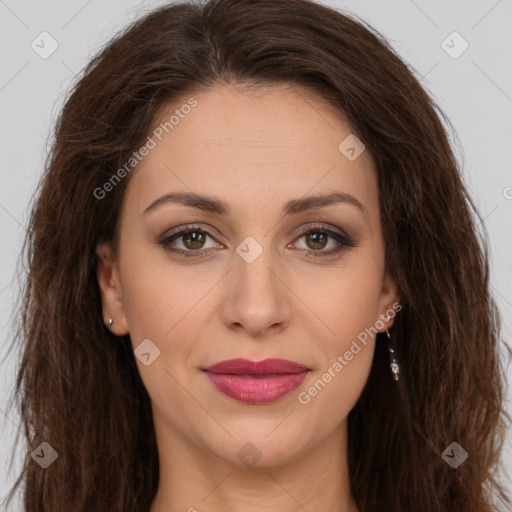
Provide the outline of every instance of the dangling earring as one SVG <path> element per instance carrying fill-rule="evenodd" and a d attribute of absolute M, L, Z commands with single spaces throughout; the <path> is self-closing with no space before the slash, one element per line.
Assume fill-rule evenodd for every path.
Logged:
<path fill-rule="evenodd" d="M 388 338 L 388 349 L 390 353 L 390 362 L 391 360 L 390 366 L 392 373 L 393 379 L 396 381 L 400 380 L 399 379 L 399 371 L 400 371 L 397 359 L 396 360 L 395 351 L 393 347 L 392 348 L 391 337 L 388 329 L 386 329 L 386 333 Z"/>

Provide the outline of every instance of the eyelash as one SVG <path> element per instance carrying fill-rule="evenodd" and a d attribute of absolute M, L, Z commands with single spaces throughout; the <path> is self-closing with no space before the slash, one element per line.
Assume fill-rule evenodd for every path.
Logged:
<path fill-rule="evenodd" d="M 341 245 L 337 248 L 329 251 L 313 250 L 307 250 L 307 258 L 326 257 L 331 256 L 339 253 L 347 247 L 355 247 L 354 242 L 346 235 L 318 226 L 311 226 L 306 229 L 301 231 L 297 237 L 297 240 L 306 235 L 313 233 L 319 233 L 327 235 Z M 183 250 L 171 248 L 169 244 L 175 240 L 187 234 L 197 232 L 206 234 L 215 240 L 215 236 L 209 230 L 198 226 L 193 225 L 180 228 L 175 232 L 169 235 L 163 237 L 156 243 L 163 247 L 166 251 L 186 257 L 200 257 L 207 253 L 210 249 L 196 251 L 192 250 L 183 251 Z"/>

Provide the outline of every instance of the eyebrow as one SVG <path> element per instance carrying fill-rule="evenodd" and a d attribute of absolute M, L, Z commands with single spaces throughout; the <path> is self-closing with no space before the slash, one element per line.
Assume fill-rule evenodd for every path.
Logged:
<path fill-rule="evenodd" d="M 143 215 L 145 215 L 159 207 L 165 204 L 174 203 L 196 208 L 203 211 L 223 216 L 229 215 L 231 212 L 230 204 L 223 200 L 191 192 L 172 192 L 160 197 L 154 201 L 144 210 Z M 368 217 L 367 209 L 354 197 L 348 194 L 341 192 L 335 192 L 328 194 L 315 195 L 288 201 L 283 207 L 281 213 L 281 217 L 300 213 L 308 210 L 320 208 L 334 204 L 341 203 L 348 204 L 357 207 Z"/>

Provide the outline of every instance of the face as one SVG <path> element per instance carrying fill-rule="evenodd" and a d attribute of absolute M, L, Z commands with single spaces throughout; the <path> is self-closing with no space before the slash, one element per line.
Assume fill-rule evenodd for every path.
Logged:
<path fill-rule="evenodd" d="M 342 439 L 348 414 L 356 403 L 368 378 L 374 350 L 375 329 L 382 332 L 393 323 L 382 319 L 398 299 L 394 283 L 385 271 L 376 176 L 371 156 L 356 143 L 351 128 L 327 103 L 309 91 L 282 85 L 251 92 L 229 86 L 218 86 L 202 94 L 187 96 L 160 111 L 154 130 L 179 110 L 171 129 L 157 131 L 150 149 L 130 175 L 121 214 L 119 250 L 115 258 L 106 246 L 97 246 L 102 261 L 98 273 L 105 319 L 113 318 L 112 332 L 119 335 L 129 333 L 139 371 L 152 403 L 157 438 L 172 447 L 174 440 L 192 450 L 242 465 L 251 457 L 261 466 L 292 462 L 334 437 Z M 256 365 L 224 367 L 218 375 L 204 370 L 217 363 L 239 358 L 254 362 L 277 358 L 296 365 L 261 367 L 262 376 L 250 376 Z"/>

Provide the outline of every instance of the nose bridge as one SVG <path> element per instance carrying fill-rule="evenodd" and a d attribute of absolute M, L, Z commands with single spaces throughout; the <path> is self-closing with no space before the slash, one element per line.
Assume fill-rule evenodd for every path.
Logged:
<path fill-rule="evenodd" d="M 230 272 L 228 295 L 224 309 L 225 321 L 231 324 L 240 324 L 253 333 L 264 331 L 273 325 L 288 321 L 289 306 L 286 296 L 286 288 L 279 278 L 279 265 L 278 258 L 271 244 L 271 237 L 260 236 L 261 244 L 255 237 L 249 236 L 236 247 L 233 272 Z M 263 243 L 264 238 L 267 243 Z"/>
<path fill-rule="evenodd" d="M 276 300 L 277 288 L 275 269 L 277 265 L 277 259 L 271 241 L 271 237 L 258 236 L 259 241 L 252 236 L 248 236 L 237 246 L 236 251 L 239 260 L 235 259 L 236 264 L 235 273 L 235 277 L 240 281 L 236 283 L 238 290 L 244 294 L 240 296 L 240 299 L 245 300 L 249 298 L 256 303 L 269 304 Z"/>

